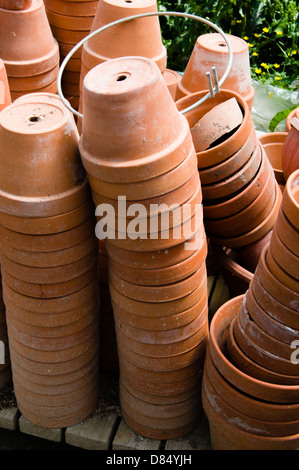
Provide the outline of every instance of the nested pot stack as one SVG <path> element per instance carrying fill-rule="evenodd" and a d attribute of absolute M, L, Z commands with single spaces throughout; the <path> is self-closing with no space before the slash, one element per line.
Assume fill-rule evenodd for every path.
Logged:
<path fill-rule="evenodd" d="M 159 19 L 156 15 L 148 18 L 139 18 L 113 26 L 105 30 L 91 38 L 83 44 L 82 51 L 82 62 L 80 84 L 80 102 L 79 109 L 82 114 L 83 110 L 83 80 L 88 71 L 97 65 L 111 59 L 128 56 L 137 56 L 146 57 L 154 60 L 162 72 L 166 69 L 167 57 L 167 52 L 162 40 Z M 91 33 L 98 29 L 103 27 L 108 24 L 124 18 L 141 14 L 153 12 L 157 11 L 157 0 L 142 0 L 138 2 L 126 2 L 118 0 L 102 0 L 98 2 L 97 10 L 90 31 Z M 81 121 L 79 118 L 79 129 L 81 132 Z"/>
<path fill-rule="evenodd" d="M 88 174 L 98 219 L 96 230 L 98 236 L 104 238 L 108 257 L 109 286 L 114 315 L 120 371 L 120 395 L 122 415 L 128 424 L 137 432 L 148 437 L 169 439 L 185 434 L 195 427 L 201 416 L 200 384 L 203 361 L 208 335 L 206 258 L 207 246 L 203 223 L 201 203 L 202 197 L 195 152 L 187 120 L 177 109 L 159 69 L 153 60 L 140 57 L 125 57 L 110 60 L 95 67 L 84 77 L 84 109 L 79 147 L 83 164 Z M 185 207 L 185 219 L 181 216 Z M 174 204 L 177 211 L 171 211 Z M 169 225 L 164 221 L 169 218 Z"/>
<path fill-rule="evenodd" d="M 33 0 L 25 2 L 1 2 L 0 7 L 0 21 L 1 25 L 0 36 L 0 56 L 4 62 L 6 69 L 11 95 L 13 101 L 22 95 L 38 91 L 57 93 L 57 86 L 56 82 L 59 68 L 59 51 L 58 44 L 53 35 L 47 18 L 43 0 Z"/>
<path fill-rule="evenodd" d="M 197 153 L 198 169 L 202 185 L 204 222 L 207 234 L 215 244 L 238 251 L 253 244 L 258 242 L 269 234 L 274 226 L 281 201 L 281 191 L 275 178 L 274 171 L 256 134 L 249 109 L 245 100 L 239 95 L 232 91 L 223 89 L 212 98 L 208 99 L 199 106 L 185 114 L 189 124 Z M 206 95 L 207 90 L 184 97 L 176 102 L 179 111 L 185 109 Z"/>
<path fill-rule="evenodd" d="M 97 269 L 97 242 L 94 232 L 94 211 L 89 187 L 78 149 L 78 132 L 73 117 L 59 99 L 44 94 L 39 98 L 37 93 L 29 100 L 27 96 L 16 101 L 1 112 L 0 123 L 1 161 L 0 204 L 1 260 L 4 300 L 14 389 L 18 407 L 23 415 L 34 424 L 51 428 L 59 428 L 80 422 L 92 412 L 97 404 L 99 379 L 99 299 Z"/>
<path fill-rule="evenodd" d="M 299 229 L 299 198 L 298 194 L 299 170 L 288 178 L 277 220 L 269 243 L 263 250 L 248 290 L 244 295 L 236 297 L 221 307 L 215 315 L 211 324 L 209 350 L 206 358 L 203 391 L 203 404 L 210 423 L 212 441 L 215 449 L 228 449 L 293 450 L 299 448 L 299 362 L 298 358 L 299 332 L 299 253 L 298 249 Z"/>
<path fill-rule="evenodd" d="M 0 59 L 0 111 L 10 104 L 11 104 L 11 97 L 9 85 L 5 65 L 2 59 Z"/>
<path fill-rule="evenodd" d="M 48 20 L 53 34 L 59 45 L 60 59 L 61 63 L 74 46 L 89 34 L 99 1 L 95 0 L 68 1 L 62 0 L 44 0 Z M 80 47 L 69 60 L 65 68 L 62 78 L 62 90 L 64 95 L 69 101 L 74 109 L 78 109 L 79 103 L 79 89 L 81 65 L 81 59 L 82 47 Z"/>
<path fill-rule="evenodd" d="M 12 376 L 11 365 L 9 351 L 8 338 L 7 331 L 6 318 L 5 305 L 3 301 L 2 286 L 2 276 L 0 276 L 1 283 L 0 284 L 0 390 L 4 389 L 7 385 L 11 384 Z"/>

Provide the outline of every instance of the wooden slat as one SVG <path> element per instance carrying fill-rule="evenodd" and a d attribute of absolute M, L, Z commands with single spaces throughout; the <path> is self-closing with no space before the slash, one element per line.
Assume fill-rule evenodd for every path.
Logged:
<path fill-rule="evenodd" d="M 123 419 L 122 419 L 120 423 L 112 445 L 112 450 L 159 450 L 161 446 L 162 441 L 157 440 L 144 437 L 136 433 L 127 425 Z"/>
<path fill-rule="evenodd" d="M 0 410 L 0 428 L 10 430 L 16 430 L 18 427 L 18 420 L 20 415 L 19 411 L 17 407 L 13 406 L 13 407 L 4 408 Z"/>
<path fill-rule="evenodd" d="M 55 442 L 62 442 L 63 436 L 63 430 L 61 429 L 50 429 L 36 425 L 27 420 L 24 416 L 21 416 L 19 420 L 19 428 L 21 432 L 44 439 Z"/>
<path fill-rule="evenodd" d="M 96 414 L 87 419 L 83 422 L 66 428 L 65 433 L 65 443 L 88 450 L 108 450 L 111 446 L 112 441 L 119 418 L 116 412 L 111 412 L 106 414 Z"/>

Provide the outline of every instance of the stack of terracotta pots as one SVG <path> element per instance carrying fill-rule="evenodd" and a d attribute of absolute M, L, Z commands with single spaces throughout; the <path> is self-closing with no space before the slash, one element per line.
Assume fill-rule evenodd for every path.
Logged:
<path fill-rule="evenodd" d="M 230 300 L 219 309 L 212 320 L 210 330 L 210 342 L 205 367 L 203 390 L 203 401 L 205 410 L 209 420 L 212 440 L 214 449 L 287 450 L 299 449 L 299 296 L 299 252 L 298 248 L 299 230 L 299 169 L 288 178 L 280 210 L 270 242 L 264 249 L 248 291 L 243 295 Z"/>
<path fill-rule="evenodd" d="M 198 168 L 202 185 L 204 219 L 206 231 L 212 243 L 220 247 L 224 247 L 239 252 L 249 246 L 257 245 L 258 249 L 264 246 L 259 242 L 269 236 L 276 220 L 281 201 L 281 191 L 275 177 L 274 171 L 258 138 L 253 124 L 250 111 L 246 102 L 240 95 L 229 90 L 222 89 L 215 97 L 206 99 L 201 105 L 185 114 L 189 123 L 195 147 L 197 151 Z M 186 96 L 176 102 L 178 109 L 183 110 L 203 98 L 208 90 Z"/>
<path fill-rule="evenodd" d="M 128 425 L 144 436 L 159 438 L 173 438 L 189 432 L 199 421 L 202 410 L 200 395 L 201 373 L 208 333 L 207 279 L 205 261 L 207 246 L 203 224 L 201 201 L 202 197 L 195 152 L 187 120 L 178 111 L 158 67 L 152 59 L 138 57 L 124 57 L 104 62 L 91 70 L 84 78 L 84 106 L 82 133 L 79 144 L 82 160 L 89 178 L 98 219 L 96 230 L 98 237 L 104 239 L 108 255 L 109 281 L 116 330 L 120 372 L 120 394 L 122 414 Z"/>
<path fill-rule="evenodd" d="M 0 207 L 1 265 L 3 289 L 14 389 L 18 407 L 23 415 L 34 424 L 51 428 L 60 428 L 79 422 L 90 414 L 97 405 L 99 380 L 99 301 L 97 269 L 97 242 L 94 232 L 95 221 L 90 191 L 78 149 L 78 133 L 73 117 L 58 97 L 35 96 L 21 98 L 0 112 L 0 145 L 2 150 L 0 162 Z"/>
<path fill-rule="evenodd" d="M 286 180 L 283 173 L 282 166 L 282 154 L 285 141 L 288 134 L 287 132 L 268 132 L 270 133 L 265 133 L 259 136 L 259 139 L 272 166 L 274 171 L 275 177 L 277 181 L 280 186 L 282 191 L 285 185 Z"/>
<path fill-rule="evenodd" d="M 178 83 L 176 95 L 176 100 L 188 95 L 208 89 L 206 73 L 209 72 L 213 77 L 212 67 L 216 67 L 218 78 L 220 80 L 224 73 L 228 64 L 229 54 L 228 45 L 220 33 L 208 33 L 198 37 L 183 75 Z M 232 52 L 232 62 L 230 70 L 223 84 L 223 88 L 233 91 L 242 96 L 251 111 L 254 98 L 254 90 L 251 77 L 249 53 L 249 47 L 247 42 L 241 38 L 233 35 L 227 34 L 226 36 L 230 44 Z"/>
<path fill-rule="evenodd" d="M 59 51 L 57 42 L 54 38 L 47 18 L 44 5 L 43 0 L 12 1 L 0 0 L 0 21 L 1 25 L 0 34 L 0 56 L 3 60 L 6 68 L 12 101 L 23 95 L 37 91 L 57 93 L 57 86 L 56 82 L 59 68 Z"/>
<path fill-rule="evenodd" d="M 8 338 L 7 331 L 6 318 L 5 305 L 3 301 L 2 288 L 2 278 L 1 277 L 0 290 L 0 390 L 4 388 L 11 383 L 12 378 L 10 358 L 9 351 Z"/>
<path fill-rule="evenodd" d="M 161 72 L 166 69 L 167 55 L 166 49 L 162 42 L 159 20 L 157 16 L 135 19 L 109 28 L 91 38 L 83 44 L 82 55 L 82 61 L 80 85 L 80 104 L 79 109 L 82 114 L 83 110 L 82 98 L 83 88 L 83 80 L 88 71 L 97 65 L 111 59 L 126 56 L 139 56 L 151 58 L 156 62 Z M 157 11 L 157 0 L 144 0 L 137 2 L 121 2 L 118 0 L 99 0 L 97 10 L 90 32 L 92 32 L 112 22 L 128 17 L 151 12 Z"/>
<path fill-rule="evenodd" d="M 58 42 L 60 54 L 61 63 L 67 55 L 77 43 L 89 34 L 97 8 L 98 0 L 82 0 L 78 1 L 60 0 L 44 0 L 48 19 L 54 36 Z M 81 65 L 81 59 L 82 47 L 75 52 L 66 65 L 62 78 L 62 90 L 65 97 L 70 103 L 75 110 L 79 105 L 79 89 Z"/>

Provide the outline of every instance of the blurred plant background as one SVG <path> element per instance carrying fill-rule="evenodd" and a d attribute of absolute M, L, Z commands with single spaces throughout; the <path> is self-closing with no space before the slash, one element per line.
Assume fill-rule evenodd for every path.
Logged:
<path fill-rule="evenodd" d="M 194 0 L 173 2 L 158 0 L 159 11 L 174 11 L 190 13 L 206 19 L 217 25 L 226 33 L 241 37 L 248 43 L 250 55 L 250 61 L 253 79 L 266 83 L 284 88 L 289 88 L 291 83 L 299 78 L 299 55 L 298 44 L 299 34 L 298 30 L 299 10 L 298 3 L 294 0 L 250 0 L 243 2 L 232 0 Z M 198 36 L 207 32 L 215 32 L 201 23 L 185 18 L 170 16 L 160 18 L 163 39 L 168 51 L 168 67 L 178 70 L 184 70 Z"/>
<path fill-rule="evenodd" d="M 297 0 L 249 0 L 240 2 L 236 0 L 200 0 L 178 1 L 174 3 L 169 1 L 158 0 L 158 7 L 160 11 L 181 12 L 197 15 L 210 21 L 222 29 L 224 33 L 235 35 L 243 39 L 248 43 L 252 80 L 258 84 L 268 85 L 268 94 L 274 93 L 276 88 L 291 91 L 299 88 L 299 51 L 298 44 L 299 34 L 298 30 L 299 8 Z M 198 35 L 216 31 L 202 23 L 191 19 L 172 16 L 161 16 L 160 21 L 163 40 L 168 52 L 168 68 L 183 72 L 191 54 Z"/>

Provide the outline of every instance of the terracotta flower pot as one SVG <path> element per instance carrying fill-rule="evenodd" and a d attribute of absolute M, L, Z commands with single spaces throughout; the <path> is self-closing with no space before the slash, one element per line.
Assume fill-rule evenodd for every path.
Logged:
<path fill-rule="evenodd" d="M 208 149 L 197 153 L 198 165 L 199 170 L 215 165 L 224 161 L 230 157 L 244 145 L 252 131 L 253 125 L 248 106 L 245 100 L 238 94 L 232 91 L 225 89 L 223 89 L 213 97 L 208 99 L 196 108 L 184 114 L 189 124 L 190 129 L 209 111 L 216 106 L 232 98 L 236 98 L 237 101 L 243 113 L 243 121 L 236 131 L 225 140 L 214 147 Z M 182 111 L 195 103 L 206 95 L 207 91 L 205 88 L 205 91 L 196 92 L 176 101 L 176 105 L 179 111 Z"/>
<path fill-rule="evenodd" d="M 266 254 L 266 259 L 269 269 L 272 273 L 279 281 L 290 289 L 298 294 L 299 294 L 299 283 L 296 279 L 291 276 L 284 270 L 282 268 L 277 262 L 275 258 L 273 257 L 272 253 L 269 249 Z"/>
<path fill-rule="evenodd" d="M 2 26 L 0 34 L 0 54 L 5 64 L 8 77 L 26 77 L 43 73 L 54 68 L 59 62 L 59 50 L 57 42 L 54 38 L 47 18 L 44 5 L 41 0 L 32 0 L 30 7 L 22 10 L 8 10 L 0 7 L 0 17 Z M 14 36 L 10 33 L 14 31 Z"/>
<path fill-rule="evenodd" d="M 299 153 L 298 149 L 299 135 L 299 118 L 295 116 L 290 120 L 290 129 L 287 134 L 282 150 L 282 158 L 281 156 L 282 169 L 285 180 L 287 180 L 291 174 L 295 171 L 299 169 Z"/>
<path fill-rule="evenodd" d="M 11 97 L 9 85 L 6 70 L 5 65 L 2 59 L 0 59 L 0 111 L 6 107 L 7 106 L 11 104 Z"/>
<path fill-rule="evenodd" d="M 82 133 L 79 144 L 82 159 L 86 172 L 97 178 L 100 170 L 100 179 L 107 182 L 130 183 L 146 180 L 149 176 L 154 177 L 164 174 L 179 165 L 194 149 L 188 124 L 182 115 L 178 113 L 175 105 L 167 91 L 167 87 L 157 66 L 149 59 L 132 57 L 115 59 L 101 64 L 91 70 L 84 79 L 84 116 L 82 126 Z M 134 108 L 134 125 L 128 126 L 128 119 Z M 163 143 L 156 139 L 156 132 L 163 134 Z M 164 111 L 156 120 L 158 109 Z M 123 122 L 126 122 L 126 132 L 123 131 Z M 117 135 L 117 139 L 112 139 L 113 132 Z M 130 102 L 126 99 L 130 93 Z M 115 106 L 110 105 L 112 99 Z M 136 128 L 136 122 L 141 123 Z"/>
<path fill-rule="evenodd" d="M 294 228 L 290 223 L 286 217 L 284 213 L 283 209 L 281 206 L 277 219 L 276 224 L 276 228 L 277 234 L 283 243 L 291 250 L 294 255 L 299 256 L 299 252 L 298 241 L 299 231 Z"/>
<path fill-rule="evenodd" d="M 2 111 L 1 115 L 0 132 L 1 148 L 5 148 L 7 158 L 1 162 L 1 169 L 2 179 L 0 180 L 2 212 L 20 216 L 40 216 L 44 217 L 58 215 L 76 208 L 88 199 L 89 189 L 78 153 L 78 134 L 70 115 L 64 106 L 60 106 L 43 102 L 35 103 L 14 103 Z M 53 158 L 41 160 L 33 164 L 35 156 L 45 152 Z M 21 178 L 23 182 L 22 188 L 19 184 Z M 7 156 L 13 154 L 13 159 Z M 22 165 L 18 166 L 21 158 Z"/>
<path fill-rule="evenodd" d="M 276 179 L 279 184 L 285 185 L 286 178 L 283 173 L 282 164 L 282 159 L 283 149 L 287 135 L 287 132 L 273 132 L 265 134 L 259 136 L 260 143 L 261 142 L 274 171 Z"/>
<path fill-rule="evenodd" d="M 98 6 L 98 1 L 75 1 L 53 0 L 44 0 L 45 6 L 47 10 L 55 12 L 59 14 L 63 14 L 73 16 L 94 16 L 96 12 L 97 4 Z"/>
<path fill-rule="evenodd" d="M 184 96 L 203 90 L 208 89 L 207 85 L 206 72 L 211 72 L 211 68 L 215 66 L 219 77 L 223 76 L 228 60 L 228 47 L 221 34 L 217 33 L 204 34 L 198 37 L 182 78 L 178 85 L 176 98 L 177 100 Z M 248 44 L 243 39 L 229 34 L 227 37 L 232 49 L 233 59 L 230 71 L 224 83 L 224 88 L 234 91 L 241 95 L 251 109 L 253 103 L 254 91 L 252 84 L 250 71 L 249 52 Z"/>
<path fill-rule="evenodd" d="M 252 396 L 269 402 L 284 403 L 292 403 L 296 402 L 298 395 L 298 385 L 287 386 L 287 385 L 274 384 L 256 379 L 245 373 L 234 365 L 227 356 L 226 344 L 231 323 L 233 319 L 237 314 L 240 307 L 243 301 L 244 296 L 242 295 L 230 300 L 220 307 L 212 319 L 210 327 L 210 336 L 209 349 L 212 360 L 220 373 L 234 386 Z"/>
<path fill-rule="evenodd" d="M 155 61 L 162 72 L 166 67 L 166 50 L 162 43 L 159 21 L 157 17 L 153 16 L 148 18 L 140 18 L 132 20 L 108 29 L 90 39 L 83 45 L 82 58 L 83 63 L 90 69 L 106 60 L 124 56 L 138 56 L 147 57 Z M 157 6 L 156 2 L 152 0 L 148 2 L 143 1 L 137 6 L 132 2 L 126 2 L 121 4 L 116 1 L 108 1 L 104 0 L 98 4 L 94 20 L 91 28 L 91 32 L 119 19 L 138 14 L 157 11 Z"/>
<path fill-rule="evenodd" d="M 177 87 L 178 83 L 181 78 L 181 74 L 180 73 L 170 69 L 166 68 L 166 69 L 162 71 L 162 75 L 166 83 L 168 89 L 174 101 L 176 99 L 176 95 Z"/>
<path fill-rule="evenodd" d="M 298 281 L 299 281 L 299 257 L 296 255 L 282 242 L 277 233 L 276 227 L 274 227 L 271 238 L 270 243 L 269 249 L 274 259 L 285 272 Z"/>

